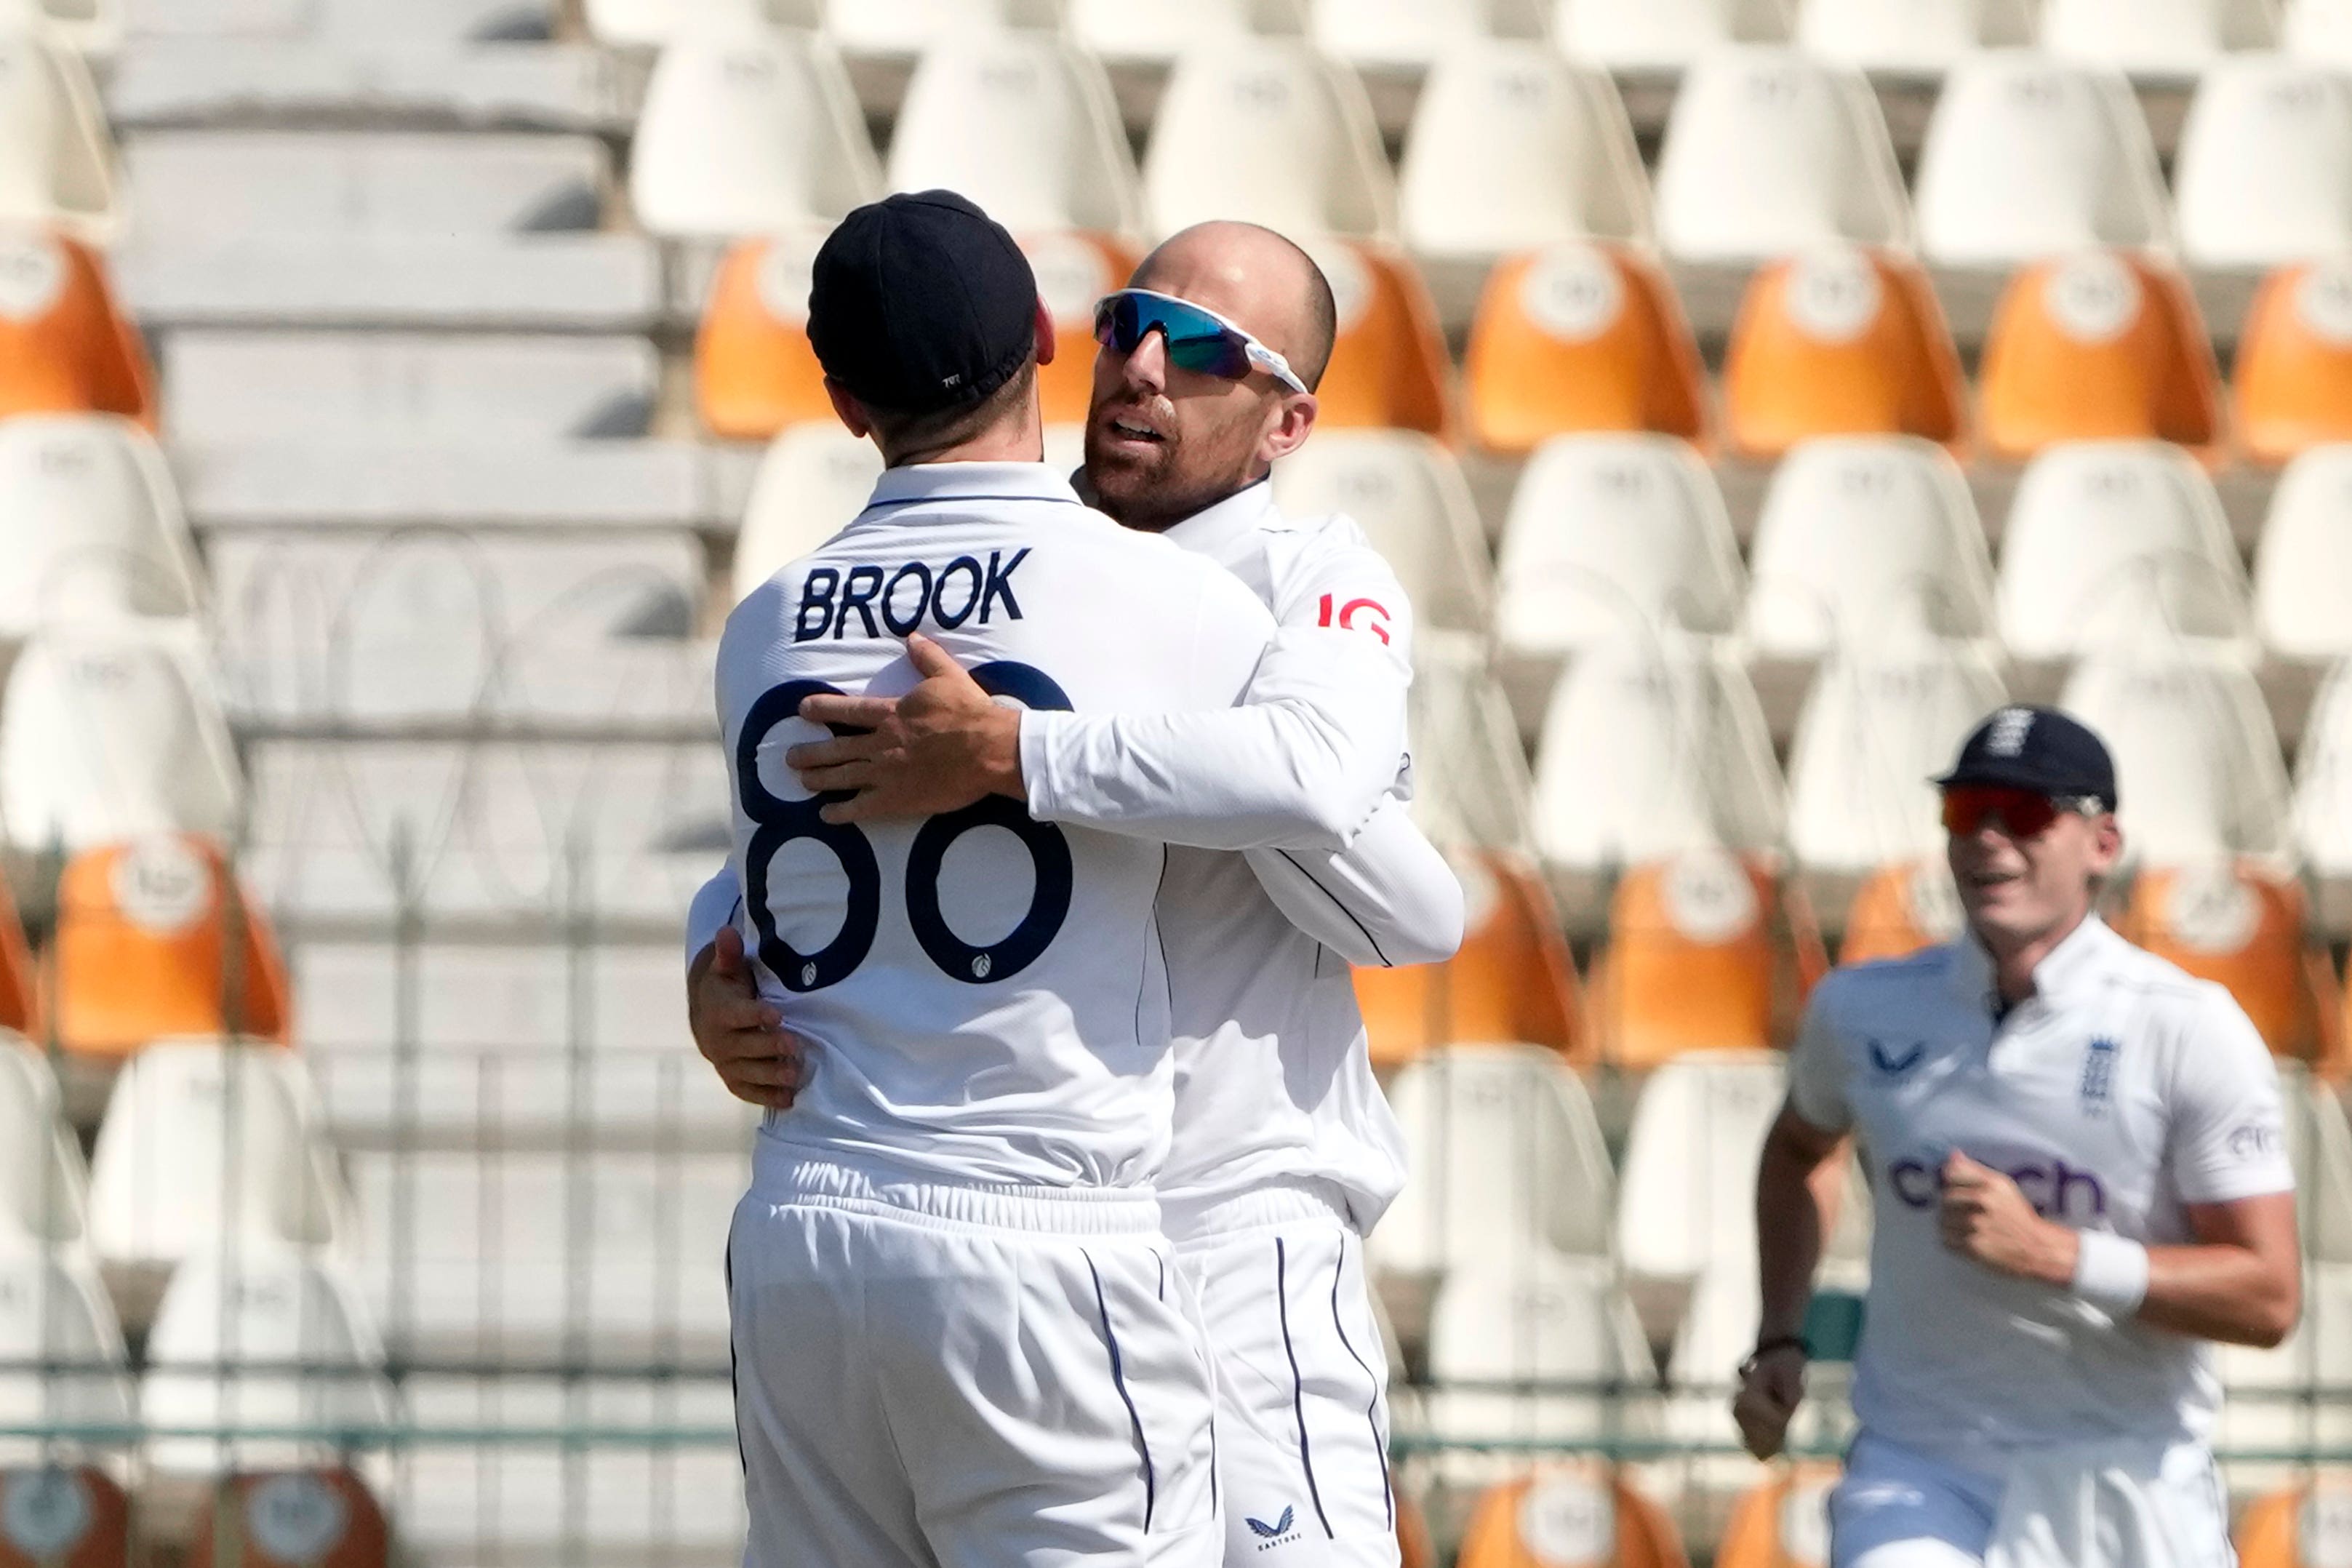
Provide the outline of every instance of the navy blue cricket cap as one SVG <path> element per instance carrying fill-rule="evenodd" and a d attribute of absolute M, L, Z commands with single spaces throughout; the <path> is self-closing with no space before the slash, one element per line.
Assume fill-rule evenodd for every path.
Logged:
<path fill-rule="evenodd" d="M 2068 714 L 2047 707 L 2011 705 L 1995 710 L 1969 735 L 1951 771 L 1935 781 L 1939 786 L 1993 785 L 2028 789 L 2054 798 L 2095 797 L 2112 811 L 2118 802 L 2115 768 L 2108 749 L 2094 731 Z"/>
<path fill-rule="evenodd" d="M 866 405 L 899 415 L 923 415 L 977 403 L 1007 383 L 1034 350 L 1037 288 L 1029 263 L 1009 233 L 971 201 L 950 191 L 895 195 L 850 212 L 822 244 L 813 266 L 808 333 L 824 371 Z"/>

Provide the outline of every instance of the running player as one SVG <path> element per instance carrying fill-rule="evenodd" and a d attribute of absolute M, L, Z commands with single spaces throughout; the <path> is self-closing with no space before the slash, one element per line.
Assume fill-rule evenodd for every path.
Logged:
<path fill-rule="evenodd" d="M 1159 1184 L 1168 1231 L 1202 1295 L 1219 1376 L 1219 1474 L 1227 1506 L 1228 1563 L 1259 1562 L 1276 1546 L 1293 1563 L 1393 1564 L 1397 1554 L 1385 1463 L 1384 1361 L 1370 1310 L 1360 1238 L 1395 1194 L 1403 1175 L 1397 1131 L 1371 1077 L 1347 965 L 1426 962 L 1450 955 L 1461 934 L 1461 889 L 1391 795 L 1348 852 L 1171 849 L 1160 904 L 1177 1026 L 1178 1082 L 1175 1141 Z M 1391 572 L 1344 519 L 1286 520 L 1273 508 L 1265 481 L 1269 460 L 1295 446 L 1287 421 L 1313 410 L 1303 395 L 1186 367 L 1232 322 L 1283 353 L 1311 389 L 1333 341 L 1329 292 L 1310 259 L 1287 241 L 1255 226 L 1211 223 L 1173 237 L 1139 268 L 1129 290 L 1105 300 L 1083 486 L 1127 526 L 1152 530 L 1229 566 L 1296 632 L 1360 637 L 1386 656 L 1379 678 L 1401 710 L 1410 669 L 1411 613 Z M 709 945 L 735 893 L 723 875 L 699 898 L 688 937 L 697 1037 L 738 1094 L 772 1103 L 785 1075 L 779 1040 L 752 1016 L 731 936 Z M 1114 828 L 1122 784 L 1117 774 L 1062 793 L 1090 801 Z"/>
<path fill-rule="evenodd" d="M 1748 1447 L 1761 1458 L 1778 1452 L 1801 1393 L 1806 1348 L 1799 1334 L 1823 1229 L 1809 1181 L 1853 1132 L 1871 1156 L 1875 1228 L 1853 1403 L 1862 1427 L 1830 1506 L 1836 1568 L 1958 1568 L 1993 1559 L 2018 1568 L 2096 1563 L 2228 1565 L 2227 1512 L 2206 1443 L 2220 1393 L 2208 1341 L 2276 1345 L 2299 1316 L 2300 1256 L 2276 1075 L 2263 1042 L 2229 994 L 2126 942 L 2092 909 L 2121 851 L 2114 770 L 2104 744 L 2071 717 L 2042 708 L 1998 710 L 1968 740 L 1942 787 L 1949 859 L 1968 921 L 1963 940 L 1907 959 L 1837 971 L 1816 989 L 1790 1064 L 1790 1099 L 1766 1142 L 1757 1193 L 1762 1328 L 1734 1407 Z"/>

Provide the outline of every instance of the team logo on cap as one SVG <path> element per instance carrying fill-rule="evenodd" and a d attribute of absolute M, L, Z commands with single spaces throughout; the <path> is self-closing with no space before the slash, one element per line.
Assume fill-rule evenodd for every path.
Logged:
<path fill-rule="evenodd" d="M 2003 709 L 1993 717 L 1986 742 L 1986 750 L 1993 756 L 2013 757 L 2021 754 L 2028 740 L 2036 715 L 2032 710 L 2017 707 Z"/>

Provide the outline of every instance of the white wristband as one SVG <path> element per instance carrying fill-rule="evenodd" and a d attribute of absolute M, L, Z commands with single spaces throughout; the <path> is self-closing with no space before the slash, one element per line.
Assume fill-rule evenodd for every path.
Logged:
<path fill-rule="evenodd" d="M 2078 1233 L 2078 1257 L 2071 1284 L 2073 1294 L 2120 1321 L 2136 1315 L 2147 1294 L 2150 1263 L 2145 1245 L 2113 1233 L 2088 1230 Z"/>

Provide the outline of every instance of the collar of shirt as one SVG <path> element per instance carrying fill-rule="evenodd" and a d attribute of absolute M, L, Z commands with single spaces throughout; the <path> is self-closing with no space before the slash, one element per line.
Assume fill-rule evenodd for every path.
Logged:
<path fill-rule="evenodd" d="M 877 482 L 867 507 L 921 501 L 993 500 L 1065 501 L 1074 505 L 1082 504 L 1066 479 L 1045 463 L 985 462 L 953 462 L 903 465 L 887 469 Z"/>
<path fill-rule="evenodd" d="M 2095 980 L 2112 946 L 2122 942 L 2095 911 L 2044 956 L 2032 971 L 2032 993 L 2026 1000 L 2057 1005 Z M 2000 1012 L 1992 957 L 1973 933 L 1968 933 L 1956 945 L 1956 958 L 1950 973 L 1956 989 L 1963 998 L 1998 1016 Z"/>
<path fill-rule="evenodd" d="M 1216 558 L 1224 546 L 1265 526 L 1276 510 L 1270 477 L 1255 482 L 1163 531 L 1165 537 L 1185 550 Z"/>

